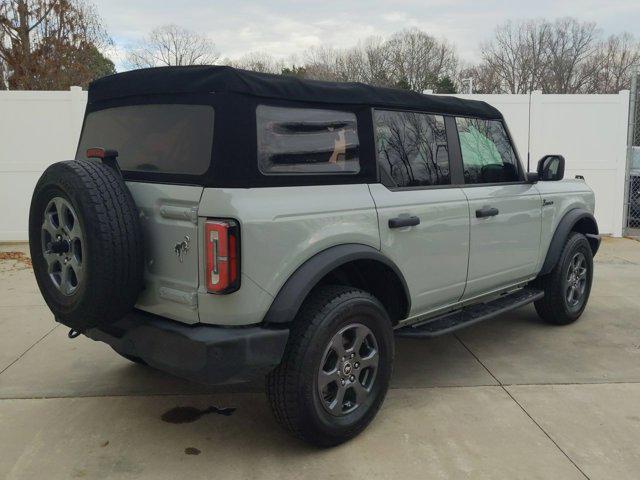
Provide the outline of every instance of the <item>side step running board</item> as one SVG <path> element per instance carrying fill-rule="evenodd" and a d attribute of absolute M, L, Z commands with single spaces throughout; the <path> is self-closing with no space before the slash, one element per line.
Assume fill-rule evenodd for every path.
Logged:
<path fill-rule="evenodd" d="M 525 288 L 510 294 L 506 294 L 489 302 L 472 305 L 416 324 L 407 326 L 396 330 L 396 335 L 403 337 L 433 337 L 452 332 L 459 329 L 494 317 L 498 315 L 518 308 L 533 302 L 543 297 L 545 293 L 541 290 L 530 288 Z"/>

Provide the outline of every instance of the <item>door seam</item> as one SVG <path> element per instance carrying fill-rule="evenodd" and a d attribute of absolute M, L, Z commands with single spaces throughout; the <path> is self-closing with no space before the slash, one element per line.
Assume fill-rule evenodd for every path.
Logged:
<path fill-rule="evenodd" d="M 372 200 L 374 209 L 376 214 L 376 219 L 378 235 L 378 245 L 377 250 L 381 252 L 382 250 L 381 231 L 379 213 L 377 205 L 374 197 L 371 191 L 371 187 L 370 184 L 366 184 L 369 193 Z"/>
<path fill-rule="evenodd" d="M 462 293 L 458 299 L 458 302 L 462 301 L 466 293 L 468 283 L 470 263 L 471 245 L 471 208 L 469 199 L 465 192 L 463 188 L 459 187 L 460 190 L 463 194 L 467 202 L 468 224 L 468 235 L 467 268 L 466 272 L 465 285 L 463 289 Z"/>

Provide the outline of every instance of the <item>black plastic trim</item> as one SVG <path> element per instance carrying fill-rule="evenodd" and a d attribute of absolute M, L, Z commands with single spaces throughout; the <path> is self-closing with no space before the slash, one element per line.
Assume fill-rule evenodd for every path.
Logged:
<path fill-rule="evenodd" d="M 396 335 L 401 337 L 420 338 L 433 337 L 453 332 L 518 308 L 526 305 L 544 297 L 544 291 L 535 289 L 525 288 L 515 292 L 501 296 L 491 301 L 476 304 L 432 318 L 426 321 L 404 327 L 396 330 Z"/>
<path fill-rule="evenodd" d="M 408 227 L 420 225 L 420 218 L 416 216 L 410 216 L 408 217 L 398 217 L 389 219 L 388 223 L 388 227 L 391 229 Z"/>
<path fill-rule="evenodd" d="M 377 250 L 369 246 L 361 244 L 345 244 L 332 247 L 320 252 L 309 259 L 292 274 L 279 291 L 264 318 L 264 324 L 285 324 L 293 321 L 302 303 L 314 286 L 326 275 L 338 267 L 352 261 L 359 260 L 374 260 L 382 263 L 391 269 L 400 281 L 407 301 L 407 306 L 403 316 L 407 316 L 410 309 L 411 296 L 405 279 L 397 265 Z"/>
<path fill-rule="evenodd" d="M 259 379 L 280 363 L 288 338 L 289 330 L 285 328 L 276 329 L 257 326 L 232 328 L 201 324 L 195 325 L 188 325 L 173 321 L 138 310 L 134 310 L 117 322 L 106 327 L 91 329 L 83 333 L 88 337 L 108 344 L 120 354 L 141 358 L 150 366 L 183 378 L 205 384 L 220 384 L 246 382 Z"/>
<path fill-rule="evenodd" d="M 454 186 L 465 186 L 464 175 L 464 169 L 462 159 L 461 149 L 456 121 L 456 117 L 452 116 L 445 116 L 445 125 L 447 138 L 450 166 L 450 175 L 451 181 Z"/>
<path fill-rule="evenodd" d="M 600 242 L 597 223 L 593 215 L 586 210 L 580 208 L 576 208 L 567 212 L 560 221 L 557 226 L 549 246 L 545 260 L 539 275 L 545 275 L 551 272 L 560 257 L 563 247 L 570 233 L 574 228 L 577 222 L 585 218 L 589 219 L 593 224 L 595 231 L 585 233 L 590 240 L 593 256 L 597 253 Z"/>

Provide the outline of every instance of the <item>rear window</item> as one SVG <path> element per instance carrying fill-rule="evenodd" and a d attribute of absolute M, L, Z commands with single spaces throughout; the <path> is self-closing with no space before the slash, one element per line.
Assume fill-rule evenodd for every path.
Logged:
<path fill-rule="evenodd" d="M 444 117 L 440 115 L 432 115 L 423 113 L 375 110 L 374 117 L 377 151 L 383 184 L 392 187 L 418 187 L 442 185 L 450 184 L 450 171 L 448 147 Z"/>
<path fill-rule="evenodd" d="M 261 105 L 256 109 L 257 123 L 258 162 L 260 171 L 264 174 L 356 174 L 360 172 L 359 151 L 356 116 L 352 113 L 333 110 L 277 107 Z"/>
<path fill-rule="evenodd" d="M 100 147 L 119 151 L 118 162 L 121 169 L 127 171 L 169 173 L 199 175 L 205 173 L 209 167 L 212 149 L 214 120 L 214 111 L 211 106 L 194 105 L 164 104 L 166 105 L 143 105 L 116 107 L 90 113 L 86 118 L 76 158 L 85 158 L 87 148 Z"/>

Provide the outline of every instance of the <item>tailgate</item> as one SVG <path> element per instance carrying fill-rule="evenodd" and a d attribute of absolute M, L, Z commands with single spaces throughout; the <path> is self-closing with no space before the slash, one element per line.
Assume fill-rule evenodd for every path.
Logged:
<path fill-rule="evenodd" d="M 139 309 L 185 323 L 198 323 L 197 292 L 199 282 L 198 273 L 198 244 L 197 209 L 203 191 L 203 187 L 154 183 L 126 182 L 140 212 L 140 219 L 144 234 L 145 255 L 144 288 L 135 307 Z"/>

